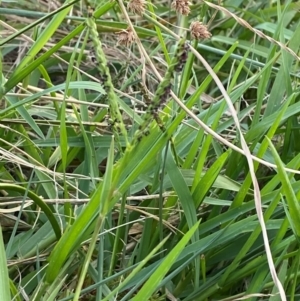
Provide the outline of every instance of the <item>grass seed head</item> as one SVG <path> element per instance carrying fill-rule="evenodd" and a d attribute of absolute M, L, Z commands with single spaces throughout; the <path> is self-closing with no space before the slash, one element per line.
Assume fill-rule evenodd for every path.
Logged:
<path fill-rule="evenodd" d="M 189 15 L 190 11 L 190 6 L 189 8 L 190 2 L 186 0 L 174 0 L 171 5 L 171 8 L 177 12 L 178 13 L 182 15 Z"/>
<path fill-rule="evenodd" d="M 189 49 L 188 42 L 184 42 L 182 45 L 178 45 L 179 50 L 177 51 L 176 58 L 177 62 L 175 67 L 175 71 L 177 72 L 181 72 L 186 63 L 188 56 L 188 51 Z"/>
<path fill-rule="evenodd" d="M 147 3 L 143 0 L 130 0 L 127 5 L 127 9 L 134 14 L 142 15 L 144 13 L 145 9 L 145 3 Z"/>
<path fill-rule="evenodd" d="M 127 47 L 131 45 L 135 39 L 134 33 L 133 32 L 131 28 L 130 27 L 125 30 L 120 31 L 122 32 L 117 33 L 118 35 L 118 42 L 116 42 L 120 45 L 123 45 Z"/>
<path fill-rule="evenodd" d="M 195 21 L 191 23 L 190 27 L 191 37 L 194 39 L 198 39 L 196 40 L 209 38 L 211 37 L 211 33 L 208 31 L 207 26 L 203 24 L 204 23 L 197 21 Z"/>

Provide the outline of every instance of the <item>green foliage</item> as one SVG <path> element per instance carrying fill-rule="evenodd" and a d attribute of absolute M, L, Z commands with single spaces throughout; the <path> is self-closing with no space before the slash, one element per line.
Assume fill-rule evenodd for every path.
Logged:
<path fill-rule="evenodd" d="M 133 8 L 133 1 L 75 1 L 64 1 L 59 8 L 32 1 L 2 1 L 0 11 L 1 26 L 0 137 L 0 272 L 1 300 L 192 300 L 286 300 L 298 300 L 300 295 L 298 278 L 300 274 L 299 238 L 300 234 L 299 181 L 299 59 L 297 53 L 300 41 L 299 4 L 289 0 L 252 2 L 229 0 L 218 6 L 212 1 L 190 4 L 190 13 L 177 1 L 143 2 Z M 212 37 L 198 40 L 190 25 L 198 19 L 207 25 Z M 253 173 L 247 162 L 242 138 L 234 118 L 235 112 L 243 136 L 252 155 Z M 262 209 L 265 226 L 258 219 Z M 234 108 L 229 108 L 226 92 Z M 207 34 L 207 28 L 202 27 L 201 35 Z M 279 280 L 284 290 L 279 292 Z M 90 57 L 91 53 L 95 54 L 95 62 Z M 265 242 L 262 233 L 269 235 Z M 276 270 L 272 271 L 272 259 Z M 227 89 L 225 93 L 219 83 Z"/>
<path fill-rule="evenodd" d="M 0 281 L 0 285 L 1 293 L 3 301 L 7 301 L 11 300 L 10 295 L 10 287 L 8 271 L 6 264 L 6 255 L 4 246 L 3 241 L 2 233 L 2 229 L 0 226 L 0 260 L 1 264 Z"/>

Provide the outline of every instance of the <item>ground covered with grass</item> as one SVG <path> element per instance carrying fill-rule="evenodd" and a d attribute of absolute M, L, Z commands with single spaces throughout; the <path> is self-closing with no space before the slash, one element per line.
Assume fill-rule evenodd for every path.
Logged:
<path fill-rule="evenodd" d="M 299 174 L 300 162 L 299 85 L 300 3 L 293 1 L 244 1 L 240 0 L 208 1 L 155 1 L 133 0 L 91 1 L 2 0 L 0 8 L 0 176 L 0 283 L 1 301 L 102 300 L 180 300 L 184 301 L 241 300 L 300 300 L 300 251 L 300 191 Z"/>

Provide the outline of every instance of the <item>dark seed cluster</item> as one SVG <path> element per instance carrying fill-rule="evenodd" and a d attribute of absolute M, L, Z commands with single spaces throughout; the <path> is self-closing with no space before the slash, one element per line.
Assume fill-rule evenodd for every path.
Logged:
<path fill-rule="evenodd" d="M 151 102 L 151 98 L 145 86 L 142 82 L 139 82 L 138 85 L 143 96 L 145 100 L 146 105 L 147 104 L 150 104 Z"/>
<path fill-rule="evenodd" d="M 182 53 L 179 54 L 178 61 L 179 61 L 175 68 L 176 73 L 177 72 L 181 72 L 182 71 L 184 66 L 186 63 L 188 56 L 188 54 L 189 46 L 187 42 L 185 42 Z"/>
<path fill-rule="evenodd" d="M 172 81 L 174 78 L 174 72 L 181 72 L 187 60 L 189 47 L 183 38 L 179 42 L 177 46 L 176 52 L 166 73 L 163 79 L 160 83 L 157 89 L 154 97 L 150 104 L 149 104 L 145 115 L 143 124 L 140 126 L 136 134 L 136 138 L 139 142 L 143 136 L 149 135 L 149 127 L 153 119 L 155 120 L 162 131 L 165 131 L 165 128 L 161 119 L 160 119 L 158 111 L 165 105 L 168 100 L 171 91 Z"/>

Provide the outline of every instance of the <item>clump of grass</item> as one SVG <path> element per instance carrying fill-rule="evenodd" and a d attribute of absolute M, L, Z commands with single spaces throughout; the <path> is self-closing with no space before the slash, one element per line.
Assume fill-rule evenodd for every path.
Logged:
<path fill-rule="evenodd" d="M 211 2 L 162 1 L 153 5 L 150 1 L 132 0 L 125 2 L 99 1 L 93 12 L 77 1 L 50 8 L 39 1 L 40 8 L 31 1 L 15 4 L 3 1 L 0 9 L 1 45 L 0 171 L 1 175 L 0 220 L 1 225 L 0 246 L 0 284 L 1 300 L 78 300 L 86 298 L 100 300 L 237 300 L 298 300 L 299 254 L 298 250 L 299 226 L 299 170 L 298 131 L 299 97 L 298 80 L 299 16 L 296 3 L 240 3 L 239 7 L 217 5 Z M 87 36 L 91 39 L 95 55 L 97 72 L 86 60 Z"/>

